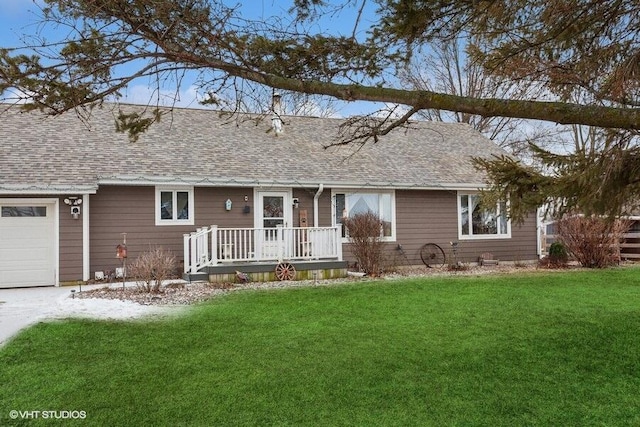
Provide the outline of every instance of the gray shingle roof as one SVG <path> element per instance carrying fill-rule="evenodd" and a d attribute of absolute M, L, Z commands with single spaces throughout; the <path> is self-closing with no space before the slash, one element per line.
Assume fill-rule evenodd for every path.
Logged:
<path fill-rule="evenodd" d="M 99 184 L 116 183 L 142 184 L 179 183 L 194 185 L 251 185 L 316 186 L 321 183 L 330 186 L 409 188 L 474 188 L 483 184 L 483 176 L 470 165 L 470 157 L 504 153 L 500 148 L 467 125 L 432 122 L 413 122 L 409 129 L 397 129 L 375 144 L 369 143 L 356 152 L 354 146 L 322 148 L 337 140 L 341 119 L 298 117 L 284 117 L 284 132 L 279 136 L 267 131 L 271 125 L 269 118 L 260 122 L 250 121 L 232 121 L 221 117 L 219 112 L 197 109 L 176 109 L 156 124 L 136 142 L 129 142 L 127 135 L 115 132 L 113 105 L 94 110 L 87 124 L 71 112 L 58 117 L 48 117 L 36 112 L 25 113 L 0 104 L 0 193 L 75 191 L 94 191 Z M 129 109 L 143 107 L 120 106 Z"/>

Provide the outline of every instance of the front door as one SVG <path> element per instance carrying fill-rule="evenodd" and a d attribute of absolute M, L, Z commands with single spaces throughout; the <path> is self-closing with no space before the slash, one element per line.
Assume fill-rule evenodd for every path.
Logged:
<path fill-rule="evenodd" d="M 283 235 L 281 235 L 282 230 L 277 226 L 288 227 L 292 227 L 292 214 L 291 191 L 260 191 L 257 198 L 258 204 L 256 211 L 256 222 L 255 227 L 260 230 L 256 231 L 256 245 L 258 249 L 258 257 L 262 260 L 277 260 L 281 261 L 281 255 L 287 251 L 281 246 L 285 244 Z"/>

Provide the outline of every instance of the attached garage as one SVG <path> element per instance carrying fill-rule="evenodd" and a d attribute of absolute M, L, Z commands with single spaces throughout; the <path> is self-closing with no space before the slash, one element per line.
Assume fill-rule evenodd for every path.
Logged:
<path fill-rule="evenodd" d="M 57 237 L 56 233 L 57 215 L 57 199 L 0 199 L 0 288 L 39 286 L 51 286 L 56 285 L 57 255 Z"/>

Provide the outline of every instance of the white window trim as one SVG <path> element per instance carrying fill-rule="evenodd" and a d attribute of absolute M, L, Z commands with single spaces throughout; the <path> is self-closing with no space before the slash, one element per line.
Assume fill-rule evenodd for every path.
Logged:
<path fill-rule="evenodd" d="M 337 225 L 335 198 L 336 194 L 366 193 L 369 194 L 387 194 L 391 195 L 391 236 L 385 236 L 381 237 L 381 241 L 386 242 L 395 242 L 397 234 L 396 233 L 396 195 L 395 190 L 369 190 L 347 189 L 341 189 L 332 189 L 331 198 L 332 226 L 336 227 Z M 349 237 L 342 237 L 342 243 L 349 243 Z"/>
<path fill-rule="evenodd" d="M 456 201 L 457 207 L 458 239 L 461 240 L 488 240 L 511 239 L 511 221 L 508 217 L 506 220 L 507 232 L 506 234 L 490 234 L 472 235 L 474 234 L 464 235 L 462 233 L 462 222 L 461 199 L 462 196 L 469 196 L 478 195 L 478 192 L 458 191 Z M 471 218 L 469 218 L 469 225 L 471 234 L 473 232 Z"/>
<path fill-rule="evenodd" d="M 155 187 L 155 222 L 156 226 L 175 225 L 194 225 L 194 187 L 176 187 L 173 186 L 169 187 Z M 175 219 L 167 220 L 161 218 L 161 212 L 160 208 L 161 200 L 161 192 L 172 192 L 174 195 L 174 201 L 173 205 L 175 210 L 176 205 L 175 200 L 176 196 L 176 192 L 188 192 L 188 211 L 189 219 Z"/>

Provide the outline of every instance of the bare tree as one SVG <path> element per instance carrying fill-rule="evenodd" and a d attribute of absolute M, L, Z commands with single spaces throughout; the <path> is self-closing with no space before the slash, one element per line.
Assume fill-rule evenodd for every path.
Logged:
<path fill-rule="evenodd" d="M 446 0 L 442 1 L 412 0 L 291 0 L 289 12 L 254 20 L 243 18 L 239 4 L 230 7 L 227 0 L 45 0 L 42 7 L 42 24 L 18 46 L 0 48 L 0 92 L 4 98 L 14 96 L 28 109 L 39 109 L 55 115 L 74 109 L 81 117 L 106 100 L 116 99 L 131 85 L 144 80 L 159 94 L 168 86 L 183 86 L 187 75 L 197 74 L 196 84 L 212 103 L 223 103 L 233 111 L 246 110 L 265 88 L 333 98 L 350 102 L 367 101 L 391 104 L 391 109 L 382 114 L 348 119 L 342 142 L 366 143 L 410 124 L 410 120 L 423 110 L 453 112 L 461 118 L 474 117 L 479 121 L 492 120 L 499 132 L 509 133 L 509 126 L 491 117 L 526 119 L 601 128 L 606 145 L 593 155 L 562 159 L 540 152 L 540 156 L 558 165 L 555 170 L 562 174 L 555 182 L 528 171 L 506 170 L 514 165 L 507 158 L 502 165 L 479 164 L 492 176 L 516 181 L 497 183 L 496 191 L 507 188 L 514 207 L 517 199 L 538 202 L 543 180 L 548 194 L 580 201 L 579 206 L 614 212 L 640 197 L 640 168 L 636 167 L 640 154 L 636 150 L 640 116 L 640 3 L 636 0 Z M 486 82 L 503 90 L 502 95 L 485 95 L 492 87 L 465 94 L 401 87 L 394 77 L 417 53 L 460 38 L 468 38 L 466 52 L 472 64 L 480 64 L 493 78 Z M 160 109 L 117 115 L 120 130 L 136 137 L 162 116 Z M 327 32 L 322 19 L 340 20 L 346 15 L 349 19 L 338 32 Z M 517 91 L 524 87 L 539 87 L 547 97 Z M 50 39 L 38 30 L 53 26 L 58 39 Z M 451 78 L 448 84 L 461 90 L 462 79 Z M 602 181 L 601 173 L 612 179 Z M 571 99 L 578 92 L 585 96 Z"/>
<path fill-rule="evenodd" d="M 411 62 L 398 74 L 404 86 L 412 89 L 442 93 L 471 98 L 516 99 L 524 99 L 542 96 L 542 90 L 539 85 L 529 82 L 507 80 L 493 76 L 480 64 L 470 59 L 464 50 L 468 44 L 466 39 L 452 39 L 434 47 L 427 52 L 413 57 Z M 463 112 L 434 109 L 422 109 L 415 115 L 424 119 L 434 121 L 466 123 L 515 155 L 525 155 L 531 142 L 544 145 L 557 140 L 558 129 L 547 126 L 536 126 L 523 119 L 498 116 L 485 116 Z"/>
<path fill-rule="evenodd" d="M 635 0 L 574 2 L 566 0 L 469 2 L 465 0 L 434 2 L 407 0 L 376 0 L 376 9 L 370 11 L 368 37 L 361 37 L 358 30 L 366 0 L 347 0 L 337 3 L 314 0 L 295 0 L 289 17 L 276 16 L 257 21 L 243 19 L 238 7 L 230 7 L 223 0 L 47 0 L 43 9 L 44 24 L 56 25 L 61 40 L 51 40 L 34 33 L 24 46 L 0 49 L 0 92 L 15 88 L 36 106 L 57 115 L 75 107 L 95 105 L 110 96 L 114 96 L 138 79 L 155 79 L 158 84 L 169 80 L 180 84 L 186 71 L 201 73 L 198 82 L 205 91 L 222 95 L 243 89 L 243 82 L 249 81 L 280 90 L 327 96 L 348 101 L 370 101 L 404 105 L 413 113 L 429 108 L 488 117 L 500 116 L 625 129 L 640 129 L 638 62 L 640 55 L 640 7 Z M 415 51 L 466 35 L 473 35 L 469 56 L 502 79 L 534 81 L 560 97 L 555 100 L 488 98 L 400 88 L 387 78 L 396 66 L 403 66 Z M 328 34 L 315 23 L 329 12 L 335 20 L 349 12 L 354 13 L 342 34 Z M 582 104 L 569 102 L 562 95 L 580 86 L 601 103 Z M 386 124 L 372 131 L 379 135 L 388 130 Z M 406 122 L 414 114 L 408 114 L 394 120 Z"/>

